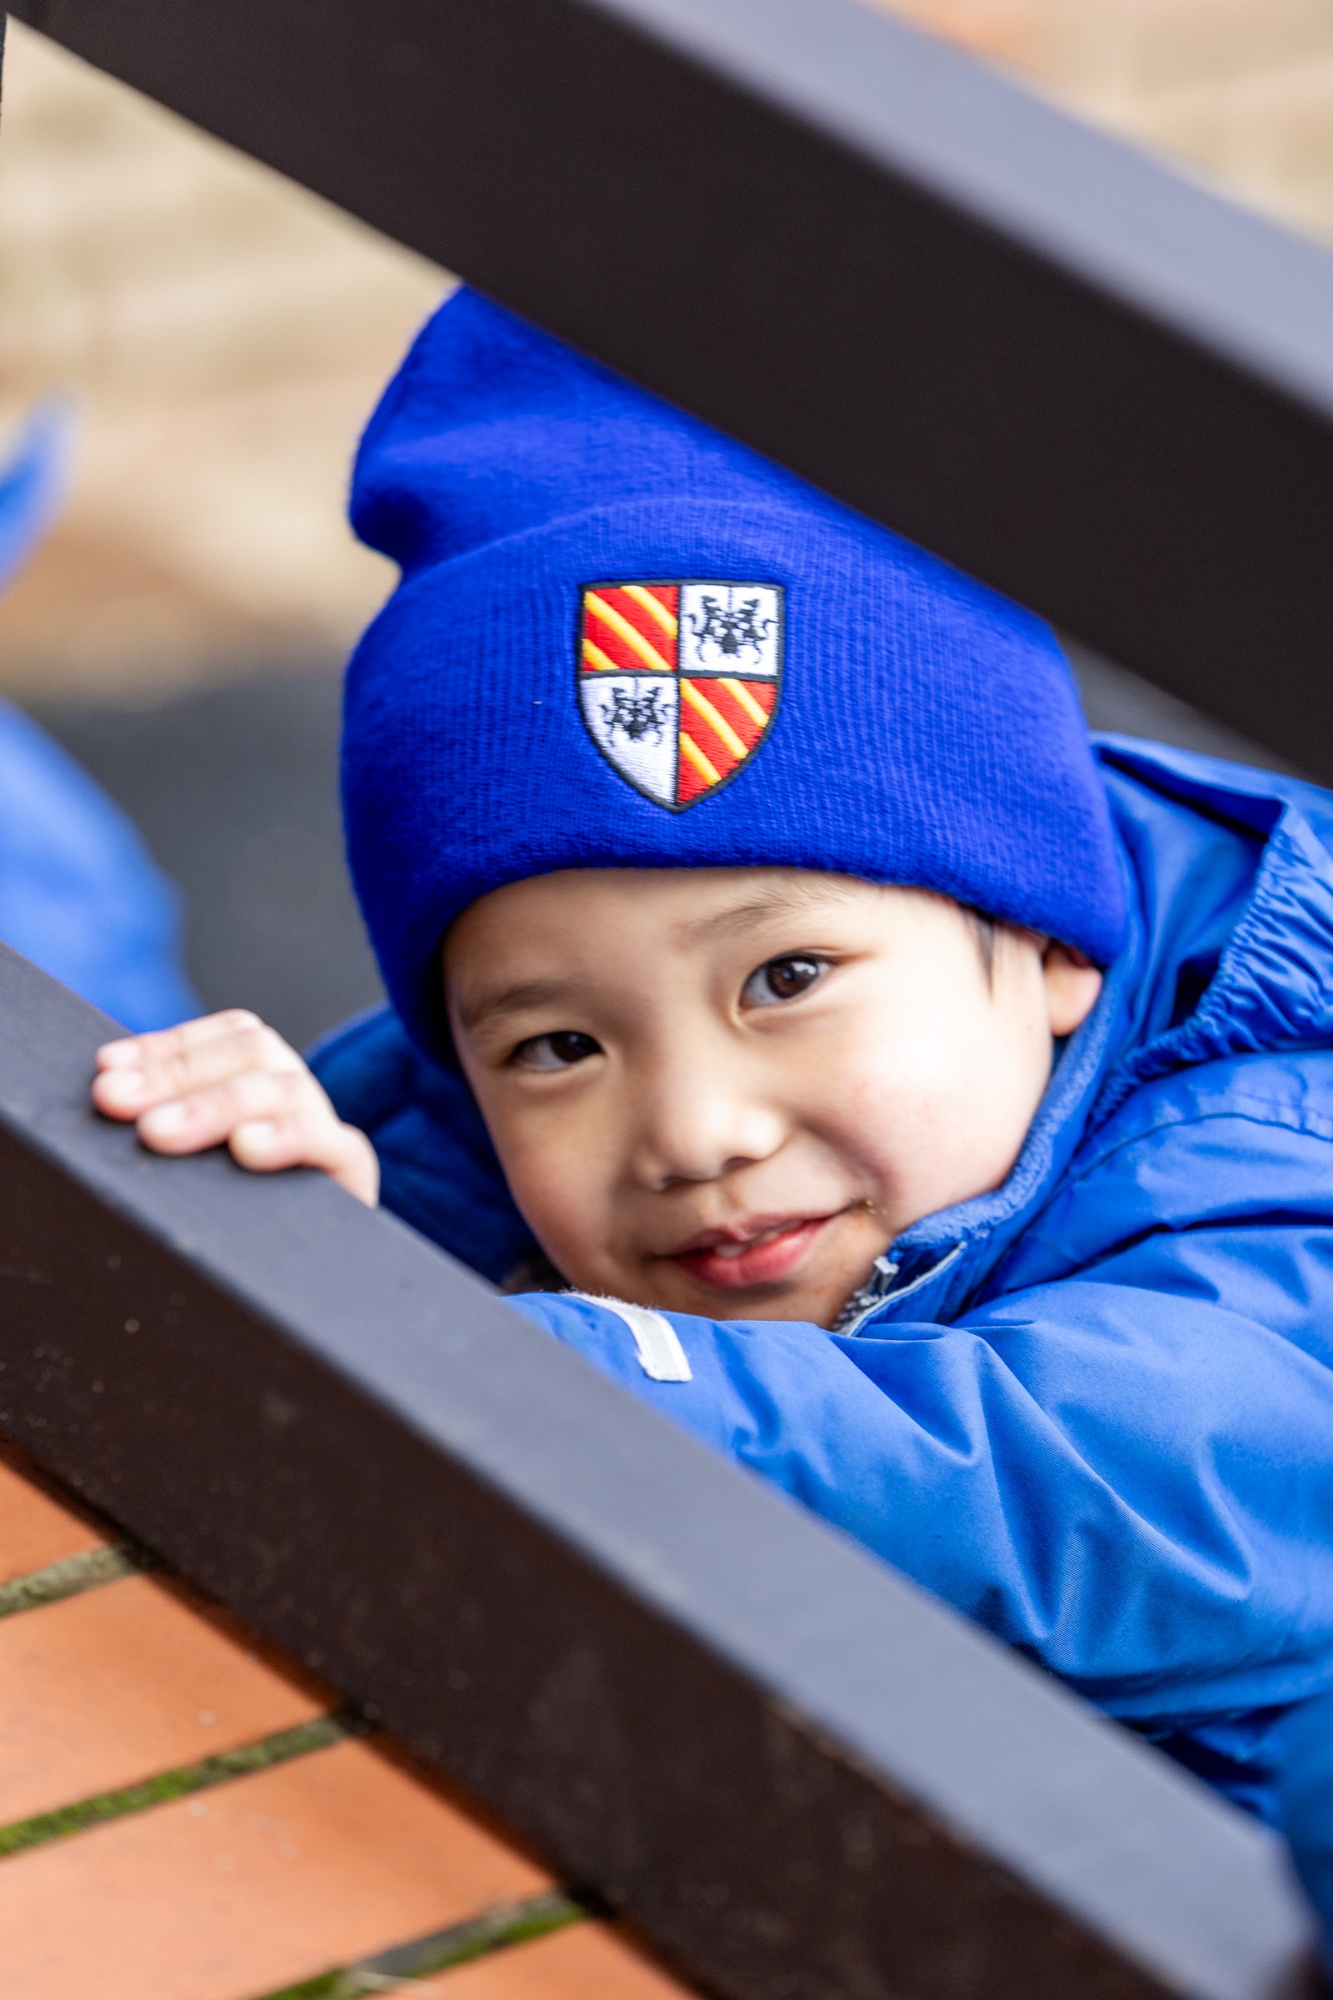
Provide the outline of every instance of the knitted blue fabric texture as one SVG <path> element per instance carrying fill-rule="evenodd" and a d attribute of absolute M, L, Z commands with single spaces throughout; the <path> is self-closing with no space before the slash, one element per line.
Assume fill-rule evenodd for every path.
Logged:
<path fill-rule="evenodd" d="M 368 426 L 355 467 L 351 519 L 360 537 L 400 563 L 404 580 L 362 640 L 348 674 L 343 759 L 344 802 L 352 873 L 390 996 L 419 1047 L 446 1053 L 437 952 L 451 920 L 476 899 L 508 882 L 567 868 L 783 865 L 928 888 L 1070 943 L 1108 964 L 1123 940 L 1124 895 L 1109 813 L 1067 666 L 1050 632 L 1032 616 L 722 435 L 613 375 L 466 289 L 427 324 Z"/>

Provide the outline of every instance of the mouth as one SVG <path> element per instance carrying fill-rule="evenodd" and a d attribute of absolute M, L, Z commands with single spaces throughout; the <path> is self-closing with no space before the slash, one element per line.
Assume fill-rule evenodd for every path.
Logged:
<path fill-rule="evenodd" d="M 813 1217 L 759 1218 L 730 1228 L 701 1232 L 672 1254 L 670 1259 L 697 1281 L 722 1291 L 737 1291 L 782 1280 L 792 1275 L 812 1250 L 821 1233 L 835 1219 L 831 1214 Z"/>

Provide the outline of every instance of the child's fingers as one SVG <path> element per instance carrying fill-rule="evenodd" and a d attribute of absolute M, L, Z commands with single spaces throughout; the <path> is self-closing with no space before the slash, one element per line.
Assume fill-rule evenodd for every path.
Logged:
<path fill-rule="evenodd" d="M 256 1017 L 245 1010 L 228 1010 L 175 1028 L 109 1043 L 100 1050 L 92 1094 L 100 1110 L 111 1117 L 136 1120 L 141 1141 L 157 1152 L 183 1156 L 226 1142 L 240 1164 L 254 1171 L 270 1171 L 303 1164 L 323 1170 L 370 1207 L 378 1198 L 379 1164 L 366 1135 L 340 1122 L 328 1098 L 298 1055 Z"/>
<path fill-rule="evenodd" d="M 154 1150 L 170 1154 L 188 1154 L 226 1141 L 239 1124 L 286 1113 L 310 1097 L 313 1111 L 329 1120 L 335 1117 L 319 1086 L 305 1072 L 248 1070 L 221 1083 L 183 1093 L 150 1106 L 138 1119 L 139 1138 Z"/>
<path fill-rule="evenodd" d="M 377 1157 L 364 1133 L 342 1123 L 331 1113 L 303 1101 L 271 1117 L 246 1121 L 236 1126 L 229 1137 L 230 1150 L 239 1164 L 252 1171 L 272 1171 L 300 1165 L 321 1169 L 369 1207 L 376 1205 L 379 1173 Z"/>
<path fill-rule="evenodd" d="M 167 1029 L 120 1038 L 103 1045 L 97 1050 L 96 1061 L 99 1070 L 127 1067 L 139 1067 L 148 1062 L 164 1061 L 217 1039 L 242 1030 L 262 1026 L 257 1016 L 245 1009 L 228 1009 L 211 1015 L 197 1018 Z"/>
<path fill-rule="evenodd" d="M 300 1058 L 276 1034 L 251 1015 L 235 1010 L 171 1029 L 109 1045 L 98 1053 L 101 1066 L 93 1084 L 93 1099 L 103 1114 L 124 1119 L 136 1118 L 152 1107 L 250 1072 L 306 1074 Z"/>

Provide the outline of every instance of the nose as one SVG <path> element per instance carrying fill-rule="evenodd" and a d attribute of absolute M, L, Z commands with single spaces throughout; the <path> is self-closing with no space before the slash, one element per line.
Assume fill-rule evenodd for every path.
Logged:
<path fill-rule="evenodd" d="M 639 1183 L 657 1191 L 683 1181 L 707 1181 L 774 1155 L 786 1138 L 786 1118 L 732 1049 L 706 1053 L 701 1050 L 662 1052 L 639 1084 L 633 1109 L 633 1171 Z"/>

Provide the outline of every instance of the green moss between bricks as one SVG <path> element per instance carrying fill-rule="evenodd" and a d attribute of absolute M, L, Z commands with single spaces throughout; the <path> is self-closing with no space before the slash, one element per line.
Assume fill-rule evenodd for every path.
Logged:
<path fill-rule="evenodd" d="M 363 1996 L 385 1993 L 430 1974 L 456 1967 L 500 1949 L 526 1942 L 586 1919 L 592 1913 L 584 1900 L 560 1891 L 550 1891 L 521 1902 L 495 1906 L 462 1923 L 399 1946 L 351 1966 L 331 1969 L 300 1983 L 263 1996 L 261 2000 L 363 2000 Z"/>
<path fill-rule="evenodd" d="M 141 1572 L 150 1566 L 144 1555 L 125 1546 L 111 1545 L 84 1552 L 0 1585 L 0 1619 L 40 1608 Z"/>
<path fill-rule="evenodd" d="M 333 1745 L 367 1728 L 351 1711 L 322 1717 L 142 1781 L 0 1827 L 0 1859 L 217 1787 Z M 593 1913 L 588 1903 L 562 1891 L 549 1891 L 521 1902 L 496 1905 L 461 1923 L 395 1947 L 354 1965 L 333 1968 L 262 2000 L 361 2000 L 586 1920 Z M 151 1556 L 127 1545 L 110 1545 L 87 1551 L 0 1585 L 0 1620 L 37 1609 L 153 1568 Z"/>
<path fill-rule="evenodd" d="M 137 1784 L 101 1794 L 0 1828 L 0 1857 L 6 1857 L 235 1780 L 325 1748 L 362 1729 L 355 1718 L 345 1715 L 326 1715 L 253 1742 L 156 1775 Z"/>

